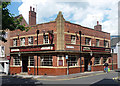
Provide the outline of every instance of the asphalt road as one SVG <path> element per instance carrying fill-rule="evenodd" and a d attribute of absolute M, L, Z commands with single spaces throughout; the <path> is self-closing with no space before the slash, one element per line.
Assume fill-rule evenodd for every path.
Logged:
<path fill-rule="evenodd" d="M 118 82 L 114 80 L 113 79 L 113 78 L 118 76 L 118 73 L 114 72 L 110 72 L 112 73 L 105 73 L 92 75 L 81 77 L 75 77 L 71 79 L 61 80 L 48 81 L 46 80 L 35 80 L 30 78 L 28 79 L 21 78 L 8 76 L 0 76 L 0 83 L 2 83 L 2 86 L 10 85 L 15 86 L 24 86 L 22 85 L 27 86 L 32 86 L 39 85 L 46 86 L 50 85 L 53 86 L 54 83 L 55 86 L 58 85 L 62 84 L 62 86 L 68 84 L 70 86 L 70 85 L 73 86 L 73 84 L 77 85 L 81 85 L 79 84 L 83 85 L 86 84 L 84 85 L 95 86 L 97 85 L 102 86 L 107 86 L 105 85 L 111 86 L 109 85 L 115 86 L 120 86 L 120 81 Z M 118 84 L 119 82 L 119 85 Z"/>

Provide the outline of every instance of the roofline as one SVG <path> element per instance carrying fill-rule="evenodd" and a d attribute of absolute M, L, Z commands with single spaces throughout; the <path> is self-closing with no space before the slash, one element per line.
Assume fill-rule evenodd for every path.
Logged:
<path fill-rule="evenodd" d="M 64 22 L 72 24 L 83 27 L 84 28 L 90 29 L 96 31 L 99 31 L 97 30 L 87 27 L 77 24 L 69 22 L 70 21 L 66 21 Z M 98 32 L 102 32 L 105 33 L 110 34 L 110 33 L 102 31 L 100 31 Z"/>

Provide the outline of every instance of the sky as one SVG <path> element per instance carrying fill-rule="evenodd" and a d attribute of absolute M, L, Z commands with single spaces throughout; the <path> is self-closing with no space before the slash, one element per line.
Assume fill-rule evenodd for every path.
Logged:
<path fill-rule="evenodd" d="M 51 21 L 54 21 L 57 16 L 58 12 L 61 11 L 66 21 L 69 21 L 73 23 L 77 24 L 94 29 L 94 27 L 97 23 L 98 20 L 100 25 L 101 23 L 102 27 L 102 31 L 110 33 L 112 35 L 117 35 L 118 33 L 118 1 L 120 0 L 19 0 L 19 2 L 16 2 L 15 0 L 13 1 L 12 1 L 11 5 L 8 6 L 8 10 L 9 9 L 11 13 L 15 14 L 14 16 L 20 15 L 21 13 L 27 22 L 28 24 L 28 15 L 30 8 L 30 6 L 34 7 L 36 12 L 37 12 L 37 24 L 43 23 Z"/>

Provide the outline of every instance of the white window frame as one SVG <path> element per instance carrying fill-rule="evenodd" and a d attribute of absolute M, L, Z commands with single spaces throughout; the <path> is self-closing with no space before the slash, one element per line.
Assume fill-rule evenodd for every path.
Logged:
<path fill-rule="evenodd" d="M 85 40 L 85 45 L 90 45 L 91 47 L 91 38 L 86 37 Z"/>
<path fill-rule="evenodd" d="M 107 41 L 105 41 L 105 47 L 109 47 L 109 42 Z"/>
<path fill-rule="evenodd" d="M 40 60 L 41 66 L 49 66 L 53 66 L 53 60 L 52 55 L 44 55 L 40 56 L 41 59 Z M 47 60 L 47 58 L 48 58 L 48 59 Z M 47 64 L 48 62 L 48 65 Z"/>
<path fill-rule="evenodd" d="M 76 36 L 75 35 L 71 35 L 71 44 L 76 44 Z"/>
<path fill-rule="evenodd" d="M 43 44 L 49 44 L 49 36 L 48 35 L 44 35 L 43 42 Z"/>
<path fill-rule="evenodd" d="M 20 66 L 20 57 L 16 56 L 14 56 L 13 59 L 13 65 L 16 66 Z"/>
<path fill-rule="evenodd" d="M 96 46 L 99 46 L 99 39 L 96 39 Z"/>
<path fill-rule="evenodd" d="M 94 64 L 97 65 L 95 64 L 100 64 L 101 57 L 95 57 Z"/>
<path fill-rule="evenodd" d="M 1 56 L 0 57 L 5 57 L 5 46 L 1 45 L 3 46 L 0 46 L 1 47 L 1 51 L 0 52 L 1 52 Z"/>
<path fill-rule="evenodd" d="M 32 37 L 28 37 L 28 45 L 33 45 L 33 37 L 31 36 Z"/>
<path fill-rule="evenodd" d="M 34 56 L 29 56 L 29 66 L 34 66 Z"/>
<path fill-rule="evenodd" d="M 69 66 L 78 66 L 78 56 L 76 55 L 68 55 L 69 63 L 68 62 Z M 75 59 L 73 62 L 72 58 L 76 58 Z"/>
<path fill-rule="evenodd" d="M 25 37 L 21 38 L 20 39 L 20 46 L 25 46 Z"/>
<path fill-rule="evenodd" d="M 107 62 L 108 57 L 103 57 L 103 64 Z"/>
<path fill-rule="evenodd" d="M 13 46 L 17 46 L 17 39 L 13 39 Z"/>

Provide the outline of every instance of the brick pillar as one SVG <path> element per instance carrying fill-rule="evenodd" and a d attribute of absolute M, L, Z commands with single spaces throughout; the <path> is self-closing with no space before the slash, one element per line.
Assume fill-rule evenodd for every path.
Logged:
<path fill-rule="evenodd" d="M 36 67 L 37 65 L 37 56 L 34 56 L 35 64 Z"/>
<path fill-rule="evenodd" d="M 80 58 L 78 58 L 78 62 L 77 60 L 78 63 L 78 66 L 80 66 Z"/>
<path fill-rule="evenodd" d="M 40 66 L 40 56 L 38 56 L 38 66 Z"/>
<path fill-rule="evenodd" d="M 10 65 L 13 65 L 13 56 L 11 56 Z"/>
<path fill-rule="evenodd" d="M 57 57 L 56 56 L 52 56 L 53 60 L 53 67 L 56 67 L 57 65 Z"/>
<path fill-rule="evenodd" d="M 101 64 L 103 64 L 103 57 L 101 57 L 101 58 L 100 61 L 101 59 Z"/>
<path fill-rule="evenodd" d="M 92 57 L 91 61 L 92 61 L 91 71 L 94 71 L 94 63 L 95 57 Z"/>

